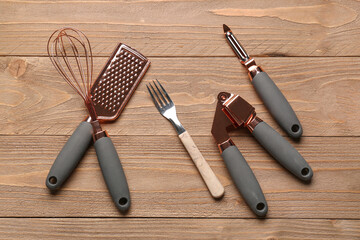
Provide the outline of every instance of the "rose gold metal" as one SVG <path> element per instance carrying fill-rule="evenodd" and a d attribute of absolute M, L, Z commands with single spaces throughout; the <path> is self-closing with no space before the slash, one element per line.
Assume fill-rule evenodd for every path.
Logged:
<path fill-rule="evenodd" d="M 104 130 L 99 132 L 98 132 L 94 134 L 93 135 L 93 141 L 95 142 L 99 139 L 105 137 L 109 137 L 109 136 L 106 130 Z"/>
<path fill-rule="evenodd" d="M 115 121 L 120 115 L 129 100 L 147 71 L 150 65 L 150 61 L 140 53 L 125 44 L 119 43 L 114 50 L 94 83 L 90 91 L 94 106 L 97 118 L 101 123 L 106 122 Z M 90 122 L 91 118 L 87 116 L 86 121 Z"/>
<path fill-rule="evenodd" d="M 218 93 L 218 101 L 215 113 L 212 129 L 211 131 L 217 143 L 220 153 L 221 153 L 227 148 L 231 146 L 235 145 L 229 136 L 228 131 L 233 130 L 240 127 L 246 127 L 252 133 L 254 129 L 262 120 L 256 116 L 255 108 L 246 101 L 240 97 L 241 96 L 225 92 Z"/>
<path fill-rule="evenodd" d="M 254 116 L 251 118 L 250 117 L 250 121 L 246 124 L 245 125 L 251 133 L 252 133 L 256 126 L 261 122 L 263 122 L 263 120 L 258 117 L 256 115 Z"/>
<path fill-rule="evenodd" d="M 85 120 L 93 125 L 94 140 L 107 136 L 107 132 L 102 130 L 98 120 L 107 121 L 113 121 L 117 119 L 148 69 L 150 65 L 150 61 L 137 51 L 124 44 L 118 44 L 94 83 L 92 82 L 93 62 L 91 47 L 88 39 L 81 31 L 71 28 L 65 28 L 55 31 L 48 40 L 48 53 L 51 60 L 57 70 L 70 86 L 74 88 L 79 95 L 83 98 L 85 105 L 88 109 L 89 115 Z"/>
<path fill-rule="evenodd" d="M 239 96 L 237 95 L 231 94 L 229 98 L 225 99 L 224 100 L 223 106 L 229 107 L 228 106 L 235 100 L 237 100 L 235 99 Z"/>
<path fill-rule="evenodd" d="M 123 110 L 150 66 L 150 61 L 140 53 L 128 46 L 120 43 L 115 49 L 95 81 L 90 91 L 92 99 L 94 103 L 95 110 L 98 116 L 98 120 L 105 121 L 113 121 L 117 119 Z"/>
<path fill-rule="evenodd" d="M 253 79 L 258 73 L 263 72 L 262 68 L 258 66 L 252 66 L 252 67 L 248 69 L 248 75 L 251 81 L 253 80 Z"/>
<path fill-rule="evenodd" d="M 91 123 L 92 120 L 90 116 L 87 116 L 83 121 L 90 123 Z"/>
<path fill-rule="evenodd" d="M 251 81 L 252 81 L 255 76 L 259 73 L 263 71 L 260 66 L 257 66 L 255 60 L 250 57 L 240 43 L 232 32 L 230 28 L 224 24 L 223 26 L 224 30 L 225 37 L 230 45 L 235 54 L 243 65 L 247 68 L 249 77 Z"/>
<path fill-rule="evenodd" d="M 223 110 L 224 112 L 228 117 L 234 125 L 235 128 L 242 126 L 248 121 L 251 116 L 255 114 L 255 110 L 253 106 L 252 106 L 243 99 L 238 95 L 231 94 L 229 99 L 224 102 L 223 105 Z"/>
<path fill-rule="evenodd" d="M 93 127 L 93 137 L 97 134 L 102 135 L 103 130 L 97 120 L 97 116 L 91 96 L 90 91 L 91 91 L 93 70 L 93 57 L 90 42 L 84 33 L 76 29 L 70 28 L 61 28 L 63 29 L 56 30 L 50 37 L 48 41 L 47 48 L 48 54 L 51 61 L 59 73 L 65 80 L 82 98 L 92 120 L 91 123 Z"/>
<path fill-rule="evenodd" d="M 249 60 L 243 63 L 243 65 L 247 68 L 248 72 L 248 75 L 251 81 L 253 80 L 253 79 L 258 73 L 263 72 L 262 68 L 259 66 L 257 66 L 255 60 L 252 58 L 249 59 Z"/>
<path fill-rule="evenodd" d="M 218 149 L 219 147 L 220 154 L 226 149 L 231 146 L 234 146 L 235 145 L 233 141 L 229 138 L 229 139 L 220 144 L 218 144 Z"/>
<path fill-rule="evenodd" d="M 229 136 L 228 131 L 233 130 L 239 127 L 243 126 L 248 123 L 249 119 L 255 116 L 254 108 L 239 96 L 225 92 L 218 93 L 218 100 L 211 132 L 215 139 L 219 149 L 220 153 L 221 153 L 227 148 L 235 145 Z"/>

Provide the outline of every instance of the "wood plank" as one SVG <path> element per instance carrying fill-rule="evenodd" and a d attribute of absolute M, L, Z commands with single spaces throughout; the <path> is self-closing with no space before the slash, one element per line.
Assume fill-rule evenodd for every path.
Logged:
<path fill-rule="evenodd" d="M 359 121 L 360 99 L 359 95 L 360 51 L 357 37 L 360 33 L 360 2 L 356 0 L 313 1 L 240 1 L 172 0 L 108 1 L 88 0 L 82 1 L 0 0 L 0 120 L 3 124 L 0 132 L 0 239 L 62 239 L 67 238 L 140 239 L 360 239 L 360 130 L 355 127 Z M 104 125 L 111 135 L 125 170 L 131 191 L 132 207 L 127 215 L 120 214 L 112 202 L 103 180 L 93 147 L 89 151 L 63 189 L 52 195 L 45 186 L 45 178 L 56 155 L 86 113 L 80 100 L 58 75 L 46 56 L 46 43 L 49 36 L 55 29 L 70 25 L 82 30 L 90 37 L 95 57 L 95 72 L 99 71 L 108 56 L 118 42 L 124 42 L 151 58 L 152 66 L 118 122 Z M 277 164 L 256 142 L 247 131 L 242 130 L 232 133 L 233 138 L 259 180 L 269 205 L 269 213 L 266 219 L 256 219 L 244 202 L 232 182 L 210 133 L 217 92 L 224 91 L 238 93 L 256 107 L 259 116 L 284 135 L 267 111 L 248 80 L 246 72 L 238 62 L 224 38 L 222 28 L 223 23 L 228 24 L 247 50 L 272 77 L 289 100 L 297 113 L 305 131 L 300 143 L 291 141 L 314 169 L 314 178 L 310 184 L 303 184 Z M 157 113 L 146 91 L 145 83 L 157 78 L 163 83 L 176 103 L 179 117 L 224 186 L 226 192 L 224 198 L 217 201 L 212 198 L 171 125 Z"/>
<path fill-rule="evenodd" d="M 210 135 L 217 95 L 221 91 L 227 91 L 239 94 L 256 107 L 258 115 L 272 126 L 283 134 L 277 125 L 270 116 L 252 86 L 244 69 L 235 58 L 151 58 L 152 64 L 148 73 L 117 122 L 105 126 L 111 135 L 173 135 L 175 131 L 167 121 L 160 116 L 153 104 L 144 84 L 157 77 L 162 82 L 176 104 L 179 118 L 191 135 Z M 257 58 L 259 62 L 274 80 L 292 105 L 304 128 L 304 136 L 360 136 L 360 129 L 353 126 L 359 124 L 360 102 L 360 83 L 358 79 L 360 72 L 360 58 Z M 0 134 L 65 135 L 71 134 L 79 123 L 86 115 L 86 111 L 80 98 L 65 82 L 59 75 L 46 57 L 0 57 L 0 121 L 7 126 L 0 129 Z M 98 72 L 106 60 L 105 58 L 95 58 L 95 72 Z"/>
<path fill-rule="evenodd" d="M 175 135 L 173 136 L 116 136 L 112 138 L 117 149 L 127 177 L 132 197 L 132 206 L 127 217 L 210 217 L 233 218 L 255 218 L 243 201 L 230 178 L 213 140 L 210 136 L 194 137 L 194 140 L 225 188 L 225 197 L 221 200 L 217 201 L 212 198 L 180 141 Z M 283 169 L 255 142 L 254 138 L 245 136 L 233 138 L 257 177 L 267 199 L 269 207 L 268 218 L 305 218 L 358 219 L 360 212 L 360 175 L 359 149 L 360 137 L 305 137 L 296 147 L 313 168 L 315 174 L 311 184 L 303 184 Z M 0 217 L 122 217 L 113 204 L 103 180 L 93 147 L 87 154 L 63 189 L 55 195 L 51 195 L 45 186 L 45 179 L 52 163 L 67 138 L 60 136 L 0 136 L 0 209 Z"/>
<path fill-rule="evenodd" d="M 274 219 L 259 220 L 253 219 L 145 219 L 103 219 L 73 218 L 69 219 L 53 218 L 28 219 L 8 218 L 6 219 L 0 219 L 0 239 L 62 239 L 66 238 L 87 239 L 114 239 L 118 238 L 125 239 L 235 239 L 266 239 L 270 240 L 283 239 L 339 239 L 343 240 L 352 239 L 360 239 L 360 220 L 319 220 L 299 219 L 295 220 L 283 219 L 284 220 Z"/>
<path fill-rule="evenodd" d="M 175 0 L 161 1 L 155 0 L 133 1 L 42 1 L 34 0 L 30 1 L 4 0 L 0 3 L 0 55 L 46 55 L 46 43 L 49 36 L 55 29 L 65 26 L 72 26 L 82 29 L 90 38 L 96 55 L 106 56 L 110 54 L 114 45 L 120 41 L 134 47 L 147 56 L 234 56 L 224 39 L 222 26 L 225 22 L 231 27 L 248 51 L 253 56 L 266 55 L 275 56 L 360 56 L 357 37 L 360 33 L 359 21 L 360 3 L 355 0 L 343 1 L 339 0 L 333 1 L 285 1 L 267 2 L 262 0 L 248 1 L 229 0 L 225 1 L 181 1 Z"/>

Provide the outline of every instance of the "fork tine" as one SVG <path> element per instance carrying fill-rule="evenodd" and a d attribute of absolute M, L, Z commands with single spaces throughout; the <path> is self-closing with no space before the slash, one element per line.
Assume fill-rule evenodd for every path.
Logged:
<path fill-rule="evenodd" d="M 156 91 L 152 85 L 153 84 L 149 83 L 150 86 L 153 91 L 153 92 L 156 97 L 157 102 L 160 103 L 161 107 L 164 107 L 165 106 L 158 95 Z"/>
<path fill-rule="evenodd" d="M 147 89 L 150 94 L 153 101 L 157 109 L 160 111 L 160 107 L 155 98 L 154 97 L 154 96 L 151 91 L 149 87 L 147 86 L 149 85 L 146 85 Z"/>
<path fill-rule="evenodd" d="M 155 81 L 153 81 L 153 82 L 159 93 L 159 94 L 166 105 L 168 104 L 168 102 L 165 98 L 163 93 L 162 92 L 159 88 Z M 164 92 L 166 93 L 165 90 Z"/>
<path fill-rule="evenodd" d="M 165 94 L 165 95 L 170 103 L 173 103 L 172 99 L 170 97 L 164 88 L 158 80 L 156 78 L 156 80 L 161 88 Z"/>

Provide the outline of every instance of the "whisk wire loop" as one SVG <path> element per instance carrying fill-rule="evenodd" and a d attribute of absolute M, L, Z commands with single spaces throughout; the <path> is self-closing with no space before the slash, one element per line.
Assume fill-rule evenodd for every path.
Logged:
<path fill-rule="evenodd" d="M 87 37 L 79 30 L 67 27 L 55 31 L 49 38 L 47 46 L 47 50 L 51 61 L 59 73 L 65 80 L 83 99 L 87 107 L 92 118 L 96 120 L 96 113 L 93 108 L 94 108 L 91 98 L 91 91 L 93 71 L 93 57 L 90 43 Z"/>

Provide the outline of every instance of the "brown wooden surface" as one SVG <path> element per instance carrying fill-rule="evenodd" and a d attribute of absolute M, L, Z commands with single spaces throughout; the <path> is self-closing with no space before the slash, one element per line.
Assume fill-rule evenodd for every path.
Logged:
<path fill-rule="evenodd" d="M 89 239 L 93 238 L 110 239 L 191 239 L 360 239 L 360 131 L 358 127 L 360 122 L 360 40 L 360 1 L 263 1 L 207 1 L 203 0 L 169 1 L 150 0 L 132 1 L 25 1 L 9 0 L 0 2 L 0 119 L 2 123 L 0 131 L 0 239 L 62 239 L 66 238 Z M 46 40 L 53 30 L 63 26 L 74 26 L 84 31 L 92 43 L 95 56 L 95 73 L 100 70 L 116 43 L 123 42 L 135 48 L 150 58 L 152 64 L 149 71 L 118 121 L 104 126 L 111 135 L 123 164 L 128 179 L 133 206 L 127 215 L 120 214 L 113 204 L 101 175 L 94 149 L 90 149 L 63 189 L 56 194 L 50 194 L 44 183 L 49 168 L 69 136 L 86 114 L 81 100 L 66 84 L 57 73 L 46 56 Z M 285 135 L 268 113 L 251 84 L 245 70 L 234 56 L 223 36 L 222 23 L 228 24 L 247 50 L 275 81 L 295 110 L 304 128 L 304 134 L 300 142 L 290 140 L 315 170 L 312 184 L 303 184 L 278 165 L 256 142 L 248 132 L 242 130 L 232 133 L 233 139 L 255 173 L 268 201 L 269 213 L 266 220 L 257 219 L 245 204 L 231 181 L 210 132 L 218 92 L 227 91 L 239 94 L 256 107 L 259 116 L 281 133 Z M 158 114 L 146 91 L 145 83 L 156 78 L 162 81 L 176 104 L 179 118 L 194 140 L 225 188 L 225 197 L 217 202 L 211 197 L 192 162 L 170 124 Z"/>
<path fill-rule="evenodd" d="M 213 58 L 209 57 L 199 58 L 161 58 L 153 57 L 150 69 L 117 122 L 105 126 L 112 135 L 175 135 L 174 128 L 159 115 L 150 98 L 146 89 L 145 83 L 155 78 L 160 79 L 176 104 L 181 121 L 191 135 L 210 135 L 217 95 L 221 91 L 225 91 L 237 93 L 256 107 L 258 115 L 276 129 L 282 131 L 271 117 L 259 98 L 249 80 L 245 69 L 241 66 L 236 58 Z M 359 93 L 360 82 L 357 78 L 360 74 L 360 57 L 318 58 L 290 57 L 276 57 L 266 58 L 258 57 L 257 62 L 262 65 L 277 84 L 294 108 L 304 128 L 304 136 L 360 136 L 360 128 L 354 127 L 359 121 L 360 97 Z M 76 94 L 58 74 L 47 57 L 0 57 L 0 63 L 2 86 L 0 90 L 0 108 L 2 112 L 0 119 L 8 127 L 0 129 L 0 134 L 70 135 L 78 124 L 86 115 L 86 110 Z M 99 71 L 108 58 L 95 58 L 95 72 Z"/>
<path fill-rule="evenodd" d="M 193 238 L 202 239 L 265 239 L 269 240 L 282 239 L 321 239 L 325 240 L 337 238 L 344 240 L 358 239 L 360 233 L 359 220 L 353 221 L 346 220 L 304 219 L 268 219 L 264 220 L 248 219 L 164 219 L 160 218 L 130 219 L 107 218 L 103 219 L 64 218 L 16 219 L 17 218 L 0 219 L 0 230 L 2 234 L 0 238 L 35 239 L 40 235 L 45 239 L 93 239 L 97 238 L 104 239 L 152 239 L 156 240 L 161 239 L 189 239 Z"/>

